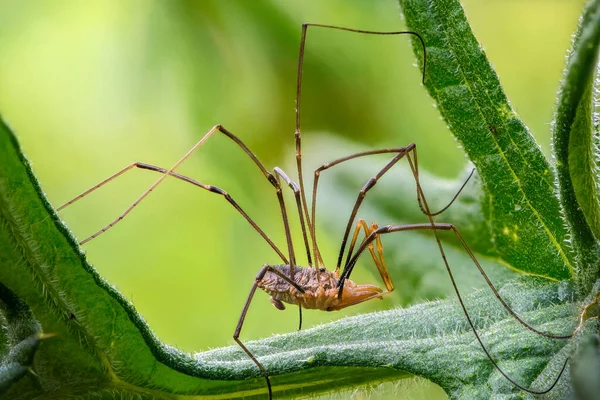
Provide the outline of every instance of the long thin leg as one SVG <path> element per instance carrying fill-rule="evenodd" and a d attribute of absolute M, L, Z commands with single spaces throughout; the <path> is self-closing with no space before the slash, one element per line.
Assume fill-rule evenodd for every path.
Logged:
<path fill-rule="evenodd" d="M 321 172 L 325 171 L 333 167 L 350 160 L 362 157 L 390 153 L 404 153 L 410 150 L 408 148 L 388 148 L 361 152 L 353 154 L 325 163 L 314 171 L 311 210 L 311 218 L 312 224 L 316 227 L 316 208 L 318 185 Z M 451 206 L 451 205 L 458 197 L 472 176 L 475 170 L 473 169 L 468 177 L 447 205 L 438 211 L 430 214 L 434 216 L 442 213 Z M 316 229 L 312 237 L 313 251 L 318 265 L 323 265 L 322 259 L 318 247 L 316 236 Z M 422 212 L 427 215 L 427 213 L 423 207 L 421 198 L 418 194 L 417 198 L 419 206 Z M 353 221 L 352 215 L 348 220 L 347 230 L 348 234 Z M 354 215 L 358 212 L 360 204 L 355 204 Z M 347 238 L 342 241 L 342 253 L 345 242 Z M 416 145 L 412 150 L 416 153 Z M 352 252 L 348 251 L 348 257 Z M 360 198 L 356 201 L 363 201 Z"/>
<path fill-rule="evenodd" d="M 278 198 L 284 227 L 289 255 L 289 265 L 290 277 L 292 280 L 295 275 L 295 267 L 296 263 L 293 244 L 291 233 L 289 225 L 289 220 L 286 209 L 285 203 L 282 192 L 282 189 L 276 177 L 274 179 L 277 184 L 276 189 L 276 194 Z"/>
<path fill-rule="evenodd" d="M 203 137 L 180 159 L 165 173 L 145 191 L 118 217 L 106 226 L 81 242 L 82 244 L 97 237 L 111 228 L 119 222 L 126 216 L 146 197 L 172 172 L 192 154 L 211 136 L 216 132 L 218 132 L 222 129 L 220 125 L 216 125 Z"/>
<path fill-rule="evenodd" d="M 270 379 L 268 374 L 265 368 L 247 348 L 239 339 L 239 338 L 244 321 L 251 302 L 256 291 L 257 287 L 257 282 L 255 282 L 252 287 L 245 304 L 241 314 L 233 336 L 234 340 L 257 366 L 260 370 L 266 380 L 268 391 L 269 399 L 272 399 L 272 391 Z"/>
<path fill-rule="evenodd" d="M 402 231 L 425 230 L 431 230 L 435 234 L 439 230 L 452 230 L 471 259 L 485 279 L 488 285 L 505 309 L 522 325 L 533 332 L 542 336 L 552 339 L 569 339 L 573 337 L 574 333 L 567 335 L 554 335 L 540 331 L 530 325 L 521 318 L 502 298 L 479 263 L 456 227 L 452 224 L 440 223 L 436 223 L 432 226 L 431 224 L 414 224 L 399 226 L 386 226 L 373 231 L 361 244 L 346 266 L 340 278 L 340 290 L 343 289 L 343 281 L 349 278 L 351 273 L 355 266 L 359 256 L 369 245 L 372 241 L 376 240 L 378 235 L 394 232 Z M 444 251 L 442 257 L 448 273 L 451 278 L 457 296 L 460 298 L 460 294 L 456 285 L 448 262 Z M 342 290 L 338 291 L 341 296 Z"/>
<path fill-rule="evenodd" d="M 303 238 L 307 255 L 308 266 L 312 266 L 312 260 L 305 222 L 303 213 L 302 208 L 300 190 L 297 184 L 291 180 L 283 170 L 278 167 L 274 167 L 274 172 L 284 180 L 294 193 L 295 198 L 298 211 Z"/>
<path fill-rule="evenodd" d="M 304 242 L 306 251 L 307 257 L 308 266 L 312 266 L 312 260 L 310 250 L 304 218 L 301 201 L 300 191 L 296 183 L 292 181 L 282 169 L 278 167 L 274 167 L 274 172 L 285 181 L 294 193 L 295 198 Z M 302 330 L 302 324 L 303 320 L 302 315 L 302 306 L 298 304 L 299 310 L 299 320 L 298 331 Z M 290 278 L 293 278 L 293 271 L 290 267 L 291 273 Z M 317 271 L 317 277 L 319 274 Z"/>
<path fill-rule="evenodd" d="M 430 221 L 429 225 L 434 233 L 438 247 L 446 265 L 448 273 L 450 268 L 445 256 L 445 252 L 442 246 L 432 217 L 435 213 L 431 213 L 419 181 L 416 145 L 410 143 L 407 147 L 396 149 L 385 149 L 380 151 L 384 152 L 387 150 L 399 152 L 386 166 L 367 182 L 361 190 L 358 196 L 350 217 L 342 242 L 341 250 L 338 258 L 341 259 L 349 233 L 351 225 L 366 194 L 389 169 L 401 158 L 406 156 L 417 186 L 417 198 L 423 212 Z M 573 334 L 567 336 L 559 335 L 552 335 L 539 331 L 528 324 L 519 317 L 514 312 L 502 298 L 493 284 L 464 240 L 458 231 L 454 230 L 458 238 L 490 288 L 506 310 L 518 320 L 523 326 L 532 331 L 546 337 L 556 339 L 566 339 L 571 338 Z M 341 296 L 344 280 L 349 277 L 353 267 L 349 268 L 352 251 L 348 251 L 343 274 L 341 275 L 339 296 Z M 325 164 L 316 170 L 329 168 L 353 158 L 369 155 L 368 151 L 364 153 L 359 153 L 342 158 L 330 163 Z M 464 183 L 459 190 L 459 194 L 465 186 L 466 183 Z M 451 201 L 450 204 L 457 198 L 456 194 Z M 472 171 L 467 181 L 472 175 L 474 171 Z M 447 205 L 442 211 L 448 207 Z"/>
<path fill-rule="evenodd" d="M 467 248 L 466 244 L 453 224 L 437 223 L 439 224 L 415 224 L 400 226 L 386 226 L 373 231 L 361 244 L 345 269 L 340 279 L 341 284 L 339 294 L 341 295 L 343 288 L 343 281 L 349 277 L 361 253 L 380 235 L 390 233 L 403 231 L 426 230 L 432 230 L 437 237 L 437 230 L 452 230 L 457 236 L 465 248 Z M 526 388 L 515 381 L 504 372 L 493 358 L 481 338 L 477 331 L 459 291 L 455 280 L 444 253 L 442 253 L 445 265 L 461 307 L 476 338 L 486 355 L 497 370 L 510 382 L 519 389 L 532 394 L 539 395 L 547 393 L 554 388 L 567 365 L 569 358 L 567 358 L 557 378 L 550 387 L 542 391 L 537 391 Z M 564 339 L 571 338 L 573 334 L 566 336 L 554 336 L 536 330 L 528 325 L 505 303 L 501 300 L 502 303 L 515 319 L 516 319 L 523 325 L 534 332 L 546 337 Z M 469 249 L 469 254 L 472 254 Z"/>
<path fill-rule="evenodd" d="M 287 216 L 280 185 L 274 175 L 270 173 L 258 159 L 241 140 L 229 131 L 220 125 L 216 125 L 206 134 L 180 159 L 155 182 L 118 217 L 106 226 L 81 242 L 83 244 L 105 232 L 123 219 L 169 175 L 186 160 L 207 140 L 215 133 L 220 132 L 226 136 L 234 142 L 248 155 L 270 183 L 275 187 L 282 215 L 290 259 L 289 259 L 291 276 L 293 276 L 294 256 L 293 246 Z M 127 167 L 113 176 L 104 181 L 99 184 L 100 186 L 115 178 L 126 171 Z M 94 187 L 65 205 L 71 204 L 98 187 Z"/>
<path fill-rule="evenodd" d="M 311 219 L 313 224 L 316 228 L 316 208 L 318 184 L 321 172 L 322 172 L 350 160 L 362 157 L 379 154 L 394 153 L 403 154 L 407 152 L 407 148 L 388 148 L 361 152 L 349 155 L 323 164 L 314 171 L 311 211 Z M 361 203 L 355 205 L 352 215 L 349 219 L 346 229 L 344 237 L 342 241 L 342 249 L 340 255 L 343 251 L 350 231 L 350 229 Z M 323 262 L 318 248 L 316 236 L 316 230 L 312 233 L 313 247 L 313 252 L 318 260 L 317 264 L 322 266 Z M 341 255 L 338 259 L 338 265 L 336 269 L 338 272 L 341 264 Z M 384 169 L 382 175 L 389 170 L 388 164 Z M 362 201 L 360 194 L 357 202 Z M 398 161 L 392 161 L 392 166 Z"/>
<path fill-rule="evenodd" d="M 573 337 L 574 333 L 567 335 L 554 335 L 539 331 L 521 319 L 504 300 L 500 295 L 495 287 L 466 243 L 455 226 L 451 225 L 455 234 L 461 243 L 475 265 L 496 297 L 507 311 L 519 322 L 528 329 L 544 337 L 555 339 L 568 339 Z M 415 150 L 414 155 L 415 159 L 413 160 L 410 154 L 407 154 L 407 158 L 415 179 L 418 195 L 420 197 L 434 235 L 441 255 L 448 273 L 452 277 L 451 271 L 444 250 L 436 228 L 435 230 L 436 225 L 431 214 L 423 191 L 418 176 L 418 167 Z M 454 291 L 458 291 L 456 287 Z"/>
<path fill-rule="evenodd" d="M 89 189 L 80 194 L 62 205 L 55 210 L 58 212 L 90 194 L 96 190 L 130 170 L 135 167 L 138 167 L 137 162 L 133 162 L 107 178 L 93 186 Z"/>
<path fill-rule="evenodd" d="M 226 191 L 214 186 L 201 183 L 189 177 L 173 172 L 168 175 L 213 193 L 220 195 L 231 204 L 262 237 L 280 257 L 286 265 L 288 261 L 281 251 L 259 226 L 251 218 L 242 208 Z M 94 186 L 56 209 L 59 211 L 74 203 L 89 194 L 135 167 L 142 169 L 166 174 L 168 170 L 164 168 L 140 162 L 134 162 Z M 85 241 L 79 243 L 82 245 Z"/>
<path fill-rule="evenodd" d="M 418 205 L 423 214 L 425 214 L 431 221 L 431 217 L 436 216 L 442 213 L 448 209 L 454 202 L 458 197 L 475 172 L 475 168 L 473 168 L 467 178 L 462 185 L 448 204 L 437 212 L 431 212 L 429 208 L 425 199 L 424 200 L 422 189 L 417 191 L 417 199 Z M 414 176 L 418 186 L 420 186 L 419 176 L 418 171 L 418 163 L 416 147 L 413 149 L 414 165 L 409 158 L 409 163 Z"/>
<path fill-rule="evenodd" d="M 423 69 L 422 82 L 424 83 L 425 79 L 427 60 L 427 55 L 425 43 L 421 35 L 416 32 L 408 31 L 387 31 L 389 32 L 353 29 L 344 27 L 328 25 L 305 23 L 302 27 L 298 64 L 296 98 L 296 125 L 295 134 L 297 171 L 303 207 L 309 231 L 313 241 L 313 252 L 318 266 L 323 264 L 321 258 L 316 249 L 315 230 L 315 222 L 310 220 L 304 185 L 302 169 L 301 136 L 300 128 L 301 106 L 301 96 L 303 69 L 303 63 L 305 51 L 307 32 L 309 27 L 316 27 L 339 30 L 356 33 L 376 35 L 410 35 L 417 38 L 422 46 L 423 50 Z"/>
<path fill-rule="evenodd" d="M 239 339 L 245 318 L 251 302 L 258 286 L 258 282 L 262 280 L 267 272 L 272 272 L 285 280 L 297 290 L 302 293 L 306 292 L 294 281 L 268 265 L 264 265 L 256 276 L 255 281 L 251 289 L 238 321 L 233 337 L 236 342 L 257 366 L 259 368 L 266 380 L 268 389 L 269 399 L 272 399 L 272 390 L 269 375 L 264 367 Z"/>
<path fill-rule="evenodd" d="M 423 214 L 431 216 L 436 216 L 441 214 L 447 210 L 451 206 L 461 193 L 466 186 L 469 181 L 472 177 L 475 171 L 475 168 L 473 168 L 466 179 L 453 197 L 446 206 L 442 207 L 439 211 L 433 212 L 428 213 L 423 206 L 422 200 L 419 194 L 417 196 L 417 200 L 420 208 Z M 418 169 L 416 161 L 416 148 L 414 152 L 415 154 L 415 167 L 417 167 L 417 176 L 418 174 Z"/>
<path fill-rule="evenodd" d="M 361 152 L 349 155 L 324 164 L 314 170 L 313 179 L 312 201 L 311 206 L 311 220 L 314 227 L 316 227 L 316 207 L 318 185 L 321 172 L 322 172 L 350 160 L 366 156 L 390 153 L 402 153 L 406 151 L 406 148 L 390 148 L 386 149 L 381 149 Z M 315 229 L 312 235 L 313 253 L 318 261 L 317 262 L 318 266 L 323 266 L 323 262 L 318 248 L 316 234 L 316 228 Z M 351 226 L 352 221 L 348 222 Z"/>
<path fill-rule="evenodd" d="M 340 269 L 345 248 L 350 231 L 352 225 L 359 209 L 368 191 L 374 187 L 382 176 L 388 171 L 402 158 L 416 146 L 414 144 L 410 144 L 402 151 L 401 151 L 376 174 L 366 182 L 359 192 L 358 196 L 348 221 L 341 244 L 335 271 L 339 271 Z M 348 253 L 346 262 L 346 264 L 350 256 Z"/>
<path fill-rule="evenodd" d="M 418 181 L 418 167 L 416 161 L 416 145 L 412 143 L 404 148 L 384 149 L 358 153 L 341 158 L 329 163 L 324 164 L 315 170 L 315 176 L 313 188 L 312 219 L 314 223 L 316 219 L 315 213 L 318 179 L 321 172 L 344 162 L 357 158 L 371 155 L 395 152 L 399 154 L 366 183 L 360 191 L 348 221 L 344 234 L 340 248 L 336 270 L 340 269 L 345 248 L 350 230 L 359 209 L 368 191 L 372 189 L 377 183 L 380 178 L 384 175 L 404 156 L 412 152 L 415 158 L 415 162 L 416 178 Z M 474 169 L 461 187 L 448 204 L 436 213 L 432 213 L 423 207 L 423 201 L 419 191 L 417 191 L 417 198 L 419 206 L 422 212 L 430 217 L 441 213 L 447 209 L 457 198 L 474 172 Z M 344 265 L 347 263 L 351 255 L 351 251 L 348 251 Z"/>

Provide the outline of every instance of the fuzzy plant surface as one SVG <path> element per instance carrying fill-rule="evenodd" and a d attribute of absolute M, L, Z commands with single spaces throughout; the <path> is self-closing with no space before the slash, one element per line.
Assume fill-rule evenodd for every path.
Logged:
<path fill-rule="evenodd" d="M 509 104 L 496 75 L 473 34 L 458 0 L 399 0 L 408 28 L 422 35 L 427 51 L 425 85 L 441 114 L 477 170 L 478 176 L 444 216 L 444 222 L 456 223 L 469 246 L 497 281 L 500 296 L 524 321 L 542 331 L 564 336 L 580 328 L 570 340 L 551 340 L 527 330 L 510 315 L 488 288 L 463 296 L 473 324 L 497 365 L 520 385 L 540 391 L 550 388 L 568 358 L 567 370 L 545 396 L 549 398 L 589 398 L 598 377 L 582 365 L 598 366 L 597 315 L 599 268 L 600 207 L 598 203 L 596 128 L 593 98 L 600 32 L 600 0 L 592 0 L 585 9 L 570 55 L 557 102 L 554 127 L 554 163 L 548 160 Z M 7 123 L 0 123 L 0 396 L 11 399 L 124 398 L 183 399 L 204 398 L 267 398 L 265 382 L 255 364 L 235 345 L 196 354 L 185 353 L 161 342 L 131 304 L 90 265 L 77 242 L 50 205 Z M 495 367 L 479 345 L 456 297 L 344 319 L 311 329 L 246 343 L 271 375 L 275 398 L 315 395 L 419 375 L 439 384 L 451 398 L 526 398 L 532 396 L 511 384 Z M 408 223 L 423 222 L 424 215 L 401 206 L 404 199 L 384 190 L 372 200 L 381 216 Z M 444 205 L 461 182 L 446 182 L 420 171 L 432 210 Z M 443 244 L 450 252 L 462 253 L 457 279 L 478 273 L 459 242 L 444 233 Z M 402 260 L 403 254 L 393 252 L 387 260 L 393 270 L 416 262 Z M 416 249 L 432 236 L 412 236 Z M 353 179 L 351 174 L 338 176 L 341 187 Z M 422 60 L 422 47 L 414 41 L 416 58 Z M 410 179 L 410 174 L 398 174 L 397 179 Z"/>

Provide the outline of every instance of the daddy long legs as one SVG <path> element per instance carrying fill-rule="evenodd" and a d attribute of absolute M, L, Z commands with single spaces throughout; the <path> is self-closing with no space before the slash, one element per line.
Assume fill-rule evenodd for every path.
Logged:
<path fill-rule="evenodd" d="M 394 290 L 394 284 L 386 265 L 381 237 L 392 233 L 411 231 L 432 231 L 444 264 L 463 311 L 478 342 L 492 364 L 507 380 L 520 389 L 530 394 L 543 394 L 552 390 L 567 365 L 567 360 L 556 379 L 548 388 L 536 390 L 523 386 L 499 367 L 478 333 L 458 289 L 439 236 L 439 231 L 452 231 L 500 303 L 521 325 L 542 336 L 553 339 L 569 339 L 572 335 L 555 335 L 541 331 L 530 325 L 518 316 L 499 294 L 456 227 L 451 224 L 435 222 L 434 217 L 442 213 L 452 204 L 467 183 L 468 179 L 445 207 L 435 212 L 431 211 L 420 183 L 417 156 L 417 148 L 414 143 L 403 147 L 372 150 L 356 153 L 324 163 L 313 172 L 312 199 L 309 207 L 303 174 L 300 120 L 302 85 L 302 72 L 308 28 L 332 29 L 370 35 L 409 35 L 419 42 L 423 49 L 423 82 L 425 81 L 427 63 L 425 41 L 417 32 L 405 31 L 386 32 L 361 30 L 321 24 L 303 24 L 299 51 L 296 98 L 296 121 L 295 138 L 297 182 L 293 180 L 278 166 L 270 172 L 240 138 L 221 125 L 215 125 L 180 159 L 170 169 L 139 162 L 132 163 L 58 208 L 60 210 L 72 204 L 129 171 L 138 168 L 160 173 L 160 177 L 120 215 L 103 228 L 80 242 L 82 245 L 104 233 L 120 222 L 169 176 L 175 178 L 222 197 L 241 215 L 275 252 L 280 260 L 281 264 L 264 264 L 257 275 L 243 308 L 233 336 L 234 340 L 255 364 L 265 378 L 269 399 L 274 396 L 269 372 L 239 338 L 249 307 L 258 288 L 271 295 L 270 301 L 278 310 L 285 310 L 285 303 L 298 306 L 300 318 L 299 329 L 302 325 L 302 309 L 316 309 L 326 311 L 335 311 L 376 298 L 381 298 Z M 282 220 L 286 241 L 286 251 L 282 250 L 233 198 L 224 189 L 200 182 L 190 177 L 177 173 L 176 169 L 199 149 L 209 138 L 219 134 L 225 136 L 249 157 L 267 181 L 273 186 Z M 335 267 L 331 270 L 326 269 L 333 264 L 324 262 L 316 235 L 316 202 L 320 174 L 350 160 L 388 154 L 393 157 L 384 167 L 367 181 L 359 192 L 344 231 Z M 357 219 L 359 210 L 368 193 L 388 171 L 401 161 L 406 159 L 415 182 L 417 202 L 421 211 L 429 221 L 421 224 L 380 226 L 376 223 L 367 224 L 363 219 Z M 290 215 L 282 192 L 286 186 L 294 193 L 295 207 L 300 224 L 307 264 L 303 266 L 297 262 L 290 225 Z M 368 250 L 386 289 L 373 285 L 355 283 L 349 278 L 360 256 Z"/>

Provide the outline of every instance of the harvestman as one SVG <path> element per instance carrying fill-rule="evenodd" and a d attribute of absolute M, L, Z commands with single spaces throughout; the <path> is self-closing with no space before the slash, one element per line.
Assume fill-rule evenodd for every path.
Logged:
<path fill-rule="evenodd" d="M 517 383 L 502 370 L 486 348 L 472 321 L 456 284 L 439 237 L 438 230 L 453 232 L 501 304 L 517 321 L 528 329 L 544 337 L 555 339 L 567 339 L 575 335 L 554 335 L 539 331 L 522 320 L 501 297 L 455 226 L 451 224 L 434 222 L 433 217 L 442 213 L 454 202 L 466 184 L 472 173 L 447 206 L 435 213 L 431 213 L 419 181 L 416 145 L 412 143 L 405 147 L 372 150 L 352 154 L 324 164 L 314 171 L 311 207 L 309 212 L 305 191 L 302 169 L 300 118 L 302 71 L 308 27 L 318 27 L 371 35 L 410 35 L 417 39 L 423 48 L 423 84 L 426 78 L 426 45 L 420 34 L 410 31 L 385 32 L 360 30 L 328 25 L 304 23 L 302 29 L 298 65 L 296 100 L 296 128 L 295 135 L 297 172 L 299 185 L 292 181 L 282 169 L 275 167 L 271 173 L 238 137 L 220 125 L 215 126 L 178 161 L 169 169 L 138 162 L 132 163 L 58 208 L 58 212 L 133 168 L 144 169 L 160 173 L 161 177 L 153 184 L 116 219 L 102 229 L 80 242 L 81 245 L 95 238 L 115 225 L 127 215 L 169 175 L 203 189 L 220 195 L 235 208 L 280 257 L 283 263 L 275 265 L 265 264 L 258 273 L 240 316 L 233 338 L 265 376 L 270 400 L 272 391 L 269 375 L 265 368 L 239 339 L 242 327 L 257 287 L 271 295 L 270 301 L 279 310 L 285 310 L 285 303 L 298 305 L 300 317 L 299 330 L 302 324 L 302 308 L 329 311 L 339 310 L 375 298 L 380 298 L 394 290 L 394 285 L 389 275 L 383 255 L 381 235 L 396 232 L 422 230 L 432 231 L 461 307 L 477 340 L 494 367 L 509 381 L 519 389 L 532 394 L 545 394 L 554 388 L 567 364 L 567 359 L 558 376 L 549 388 L 541 391 L 532 390 Z M 215 133 L 221 133 L 233 141 L 250 158 L 275 189 L 283 222 L 287 245 L 287 257 L 279 248 L 226 191 L 211 185 L 206 185 L 174 171 Z M 316 201 L 319 177 L 321 172 L 352 159 L 386 153 L 395 154 L 391 161 L 365 184 L 359 193 L 345 229 L 335 270 L 326 270 L 316 239 Z M 406 158 L 416 183 L 417 201 L 422 213 L 427 216 L 429 223 L 379 227 L 375 222 L 369 225 L 359 218 L 346 253 L 346 248 L 352 227 L 360 207 L 368 191 L 402 158 Z M 290 187 L 294 194 L 304 242 L 308 266 L 301 266 L 297 264 L 290 231 L 288 215 L 282 192 L 281 179 Z M 373 285 L 358 285 L 349 278 L 359 257 L 368 249 L 385 286 L 385 290 Z M 365 236 L 355 250 L 361 231 Z M 341 269 L 344 253 L 346 257 Z"/>

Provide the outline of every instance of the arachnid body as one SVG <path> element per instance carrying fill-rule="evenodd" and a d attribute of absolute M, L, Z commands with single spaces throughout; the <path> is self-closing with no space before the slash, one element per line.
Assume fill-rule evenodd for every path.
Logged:
<path fill-rule="evenodd" d="M 290 270 L 290 265 L 264 266 L 265 272 L 261 279 L 257 279 L 257 287 L 271 295 L 271 301 L 280 311 L 285 309 L 284 303 L 297 305 L 304 309 L 313 309 L 325 311 L 333 311 L 374 298 L 381 298 L 383 290 L 376 286 L 367 284 L 359 285 L 350 280 L 346 280 L 343 289 L 342 295 L 338 297 L 339 289 L 339 273 L 322 268 L 318 269 L 309 267 L 295 267 L 292 280 L 298 287 L 289 282 Z M 262 269 L 258 276 L 261 277 Z"/>

